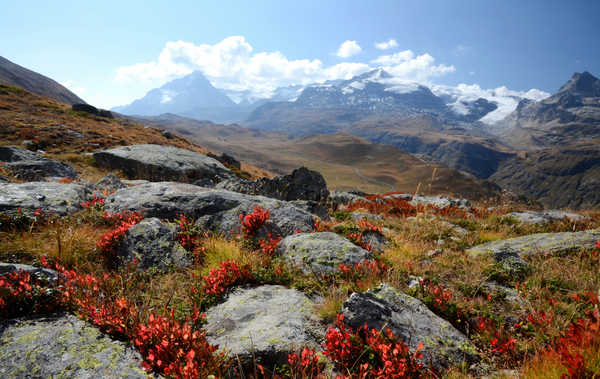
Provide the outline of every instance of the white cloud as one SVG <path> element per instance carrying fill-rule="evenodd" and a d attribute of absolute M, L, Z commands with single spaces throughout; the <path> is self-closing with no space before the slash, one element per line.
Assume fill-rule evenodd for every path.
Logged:
<path fill-rule="evenodd" d="M 348 58 L 357 54 L 361 52 L 362 50 L 358 43 L 354 40 L 348 40 L 344 42 L 343 42 L 338 49 L 336 55 L 341 58 Z"/>
<path fill-rule="evenodd" d="M 498 108 L 492 112 L 483 117 L 480 121 L 490 124 L 500 121 L 514 110 L 521 99 L 529 99 L 539 101 L 551 95 L 538 89 L 532 89 L 528 91 L 517 91 L 511 90 L 504 86 L 499 87 L 495 89 L 482 89 L 479 85 L 475 84 L 470 85 L 466 84 L 460 84 L 455 87 L 440 85 L 431 85 L 432 92 L 438 96 L 443 95 L 449 96 L 455 100 L 450 106 L 458 113 L 465 113 L 466 109 L 462 102 L 470 102 L 482 98 L 486 99 L 497 104 Z"/>
<path fill-rule="evenodd" d="M 158 87 L 166 82 L 186 75 L 196 70 L 201 71 L 215 87 L 234 93 L 244 92 L 248 98 L 263 98 L 270 97 L 276 88 L 294 85 L 305 85 L 338 79 L 348 79 L 379 67 L 383 68 L 395 77 L 395 85 L 399 88 L 407 88 L 407 82 L 429 83 L 432 78 L 442 76 L 455 71 L 452 65 L 436 64 L 434 58 L 428 54 L 417 55 L 410 50 L 401 51 L 390 55 L 383 55 L 369 62 L 342 62 L 327 67 L 320 59 L 301 59 L 291 60 L 279 51 L 271 52 L 256 52 L 243 36 L 232 36 L 212 45 L 178 41 L 168 42 L 155 60 L 117 68 L 116 78 L 120 85 L 143 87 L 148 89 Z M 169 95 L 163 99 L 168 102 Z"/>
<path fill-rule="evenodd" d="M 86 93 L 86 89 L 85 88 L 78 85 L 72 80 L 67 80 L 63 82 L 58 83 L 60 84 L 68 89 L 72 92 L 81 97 Z"/>
<path fill-rule="evenodd" d="M 383 50 L 387 50 L 393 48 L 398 47 L 398 44 L 396 40 L 394 39 L 389 39 L 388 41 L 375 43 L 375 44 L 376 49 Z"/>

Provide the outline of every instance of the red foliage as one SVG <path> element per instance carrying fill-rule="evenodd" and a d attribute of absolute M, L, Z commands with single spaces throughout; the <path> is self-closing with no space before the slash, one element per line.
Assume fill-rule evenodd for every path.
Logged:
<path fill-rule="evenodd" d="M 73 179 L 72 178 L 64 177 L 66 178 L 62 178 L 57 182 L 62 183 L 72 183 L 73 181 Z"/>
<path fill-rule="evenodd" d="M 137 213 L 129 213 L 125 215 L 120 215 L 120 217 L 126 217 L 125 219 L 121 220 L 120 225 L 114 229 L 102 235 L 96 246 L 103 252 L 103 257 L 106 264 L 110 266 L 114 264 L 116 251 L 120 243 L 129 229 L 130 228 L 138 223 L 142 220 L 141 214 Z"/>
<path fill-rule="evenodd" d="M 337 329 L 330 328 L 327 334 L 324 354 L 332 360 L 340 372 L 344 373 L 344 378 L 393 378 L 420 377 L 426 374 L 422 364 L 417 361 L 423 357 L 419 351 L 424 346 L 420 344 L 417 350 L 413 354 L 403 342 L 396 340 L 392 332 L 388 329 L 383 333 L 375 329 L 369 330 L 365 325 L 355 332 L 345 325 L 343 315 L 338 314 L 336 323 Z"/>
<path fill-rule="evenodd" d="M 19 271 L 10 273 L 0 276 L 0 319 L 5 318 L 14 317 L 25 314 L 47 312 L 52 311 L 60 306 L 53 295 L 53 291 L 50 285 L 44 280 L 39 279 L 27 272 Z"/>
<path fill-rule="evenodd" d="M 340 272 L 344 275 L 346 280 L 355 282 L 367 276 L 381 276 L 389 270 L 388 266 L 376 260 L 365 260 L 357 263 L 353 266 L 348 265 L 344 263 L 339 264 L 338 268 Z"/>
<path fill-rule="evenodd" d="M 295 353 L 290 353 L 288 356 L 288 362 L 290 367 L 290 371 L 294 377 L 306 378 L 317 377 L 322 373 L 325 364 L 319 362 L 320 354 L 318 354 L 312 349 L 304 348 L 299 356 Z"/>
<path fill-rule="evenodd" d="M 492 351 L 499 354 L 510 354 L 514 353 L 516 341 L 512 336 L 512 333 L 507 332 L 504 328 L 499 328 L 497 324 L 492 320 L 486 317 L 480 316 L 477 323 L 479 333 L 481 338 L 487 340 Z"/>
<path fill-rule="evenodd" d="M 134 343 L 144 358 L 143 366 L 146 370 L 157 372 L 170 377 L 181 378 L 194 378 L 205 377 L 207 372 L 214 373 L 218 368 L 218 362 L 224 355 L 212 356 L 218 348 L 207 343 L 205 333 L 194 328 L 204 316 L 195 311 L 190 319 L 180 322 L 175 319 L 172 311 L 168 318 L 151 314 L 148 319 L 146 324 L 139 325 L 134 336 Z"/>
<path fill-rule="evenodd" d="M 249 265 L 240 266 L 237 262 L 228 260 L 221 263 L 219 268 L 211 268 L 209 275 L 201 277 L 204 280 L 203 291 L 208 295 L 220 296 L 229 288 L 234 285 L 244 283 L 248 281 L 252 278 L 252 274 Z"/>
<path fill-rule="evenodd" d="M 89 201 L 85 202 L 82 202 L 81 205 L 83 208 L 87 209 L 91 208 L 99 210 L 100 209 L 105 205 L 105 201 L 103 197 L 98 197 L 96 193 L 93 194 L 93 199 Z"/>
<path fill-rule="evenodd" d="M 273 256 L 274 253 L 277 248 L 278 244 L 281 240 L 281 237 L 273 238 L 271 234 L 270 233 L 267 235 L 267 239 L 262 239 L 258 241 L 262 253 L 268 256 Z"/>
<path fill-rule="evenodd" d="M 240 217 L 241 227 L 245 237 L 251 237 L 256 234 L 259 228 L 269 219 L 270 215 L 270 211 L 266 210 L 259 206 L 255 206 L 253 212 L 246 215 L 241 214 Z"/>

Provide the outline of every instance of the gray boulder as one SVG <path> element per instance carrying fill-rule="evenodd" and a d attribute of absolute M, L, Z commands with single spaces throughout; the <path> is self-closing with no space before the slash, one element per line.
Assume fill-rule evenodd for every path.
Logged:
<path fill-rule="evenodd" d="M 519 258 L 543 253 L 558 254 L 585 249 L 592 249 L 597 241 L 600 240 L 600 229 L 577 232 L 547 233 L 535 234 L 503 240 L 491 242 L 476 246 L 466 251 L 472 256 L 485 255 L 495 256 L 496 260 L 501 261 L 509 257 L 514 257 Z"/>
<path fill-rule="evenodd" d="M 168 182 L 142 184 L 116 191 L 105 200 L 105 209 L 110 212 L 116 212 L 124 210 L 139 211 L 146 217 L 154 217 L 172 219 L 182 213 L 196 220 L 198 225 L 203 228 L 224 233 L 238 233 L 240 229 L 240 214 L 251 213 L 256 205 L 260 206 L 270 211 L 270 219 L 262 229 L 260 234 L 265 235 L 270 232 L 274 235 L 286 236 L 294 233 L 298 230 L 302 232 L 311 232 L 314 227 L 314 219 L 313 215 L 286 202 L 260 196 L 253 196 L 222 190 L 209 189 L 189 184 Z"/>
<path fill-rule="evenodd" d="M 462 209 L 470 209 L 472 206 L 468 200 L 464 199 L 452 199 L 446 196 L 433 196 L 415 195 L 409 203 L 414 206 L 421 205 L 428 206 L 426 205 L 431 205 L 437 208 L 444 208 L 452 206 L 458 207 Z"/>
<path fill-rule="evenodd" d="M 346 324 L 356 330 L 366 324 L 368 328 L 380 330 L 388 328 L 414 352 L 420 343 L 424 343 L 423 354 L 423 363 L 440 371 L 445 368 L 463 363 L 471 364 L 480 360 L 476 349 L 469 339 L 447 322 L 433 313 L 420 301 L 401 292 L 386 284 L 382 284 L 378 287 L 363 293 L 353 293 L 343 305 L 342 309 Z"/>
<path fill-rule="evenodd" d="M 4 176 L 0 175 L 0 184 L 9 183 L 8 177 L 7 179 L 5 176 Z"/>
<path fill-rule="evenodd" d="M 574 213 L 564 211 L 556 210 L 549 210 L 547 211 L 535 211 L 513 212 L 506 215 L 506 217 L 510 217 L 515 219 L 524 224 L 545 224 L 550 222 L 563 220 L 565 217 L 571 221 L 584 221 L 587 217 Z"/>
<path fill-rule="evenodd" d="M 377 232 L 367 231 L 362 234 L 361 242 L 370 246 L 371 246 L 371 251 L 375 253 L 382 253 L 388 245 L 389 243 L 388 239 L 383 235 Z"/>
<path fill-rule="evenodd" d="M 254 355 L 261 364 L 272 368 L 275 363 L 280 364 L 287 363 L 287 355 L 291 352 L 296 352 L 305 347 L 319 349 L 319 343 L 324 337 L 324 329 L 320 326 L 318 318 L 314 314 L 313 304 L 302 292 L 277 285 L 266 285 L 250 289 L 239 289 L 230 294 L 225 302 L 210 309 L 205 313 L 207 322 L 205 326 L 209 343 L 217 345 L 224 351 L 228 352 L 231 357 L 239 357 L 245 366 L 251 364 Z"/>
<path fill-rule="evenodd" d="M 56 283 L 58 279 L 58 273 L 54 270 L 22 264 L 10 263 L 4 263 L 0 262 L 0 277 L 6 274 L 22 271 L 22 272 L 26 272 L 36 277 L 41 280 L 44 280 L 51 283 Z"/>
<path fill-rule="evenodd" d="M 291 264 L 302 269 L 306 273 L 328 274 L 339 271 L 338 268 L 339 264 L 344 263 L 351 266 L 363 260 L 371 258 L 371 254 L 366 250 L 355 245 L 346 239 L 334 233 L 328 232 L 321 232 L 317 233 L 304 233 L 291 235 L 282 240 L 278 245 L 277 252 L 282 257 Z"/>
<path fill-rule="evenodd" d="M 369 213 L 354 211 L 349 214 L 351 219 L 355 221 L 359 221 L 363 219 L 367 219 L 367 221 L 374 221 L 378 222 L 379 221 L 383 221 L 383 220 L 382 216 Z"/>
<path fill-rule="evenodd" d="M 0 213 L 16 214 L 19 207 L 26 214 L 30 214 L 39 208 L 46 214 L 51 213 L 59 215 L 64 215 L 75 212 L 81 209 L 80 203 L 89 200 L 91 193 L 90 189 L 85 186 L 74 183 L 38 182 L 30 182 L 19 184 L 0 184 Z"/>
<path fill-rule="evenodd" d="M 98 181 L 95 186 L 97 190 L 104 191 L 113 192 L 119 189 L 125 188 L 128 186 L 120 180 L 115 174 L 109 173 Z"/>
<path fill-rule="evenodd" d="M 231 171 L 214 159 L 198 153 L 176 147 L 146 144 L 121 147 L 95 152 L 93 155 L 98 165 L 111 170 L 120 170 L 130 179 L 142 179 L 152 181 L 174 181 L 190 183 L 202 179 L 207 179 L 215 183 L 225 179 L 231 179 L 235 178 Z"/>
<path fill-rule="evenodd" d="M 229 180 L 217 184 L 215 188 L 228 190 L 253 195 L 259 195 L 287 201 L 300 200 L 306 200 L 324 203 L 327 199 L 329 195 L 325 181 L 322 175 L 318 172 L 302 167 L 294 170 L 291 174 L 276 177 L 271 179 L 263 178 L 254 181 L 242 180 Z"/>
<path fill-rule="evenodd" d="M 10 320 L 0 325 L 0 378 L 57 378 L 61 377 L 76 378 L 148 378 L 141 365 L 143 359 L 135 349 L 122 342 L 114 340 L 103 334 L 96 328 L 87 324 L 73 315 L 56 315 L 58 316 Z"/>
<path fill-rule="evenodd" d="M 335 209 L 337 209 L 344 205 L 348 205 L 356 202 L 363 201 L 368 203 L 372 202 L 362 196 L 347 192 L 334 190 L 330 194 L 330 198 L 331 202 Z"/>
<path fill-rule="evenodd" d="M 52 160 L 33 152 L 16 147 L 10 146 L 0 146 L 0 162 L 4 162 L 3 166 L 11 171 L 16 177 L 29 181 L 40 180 L 48 177 L 73 178 L 77 178 L 77 172 L 69 165 L 65 163 Z"/>
<path fill-rule="evenodd" d="M 139 263 L 139 269 L 147 269 L 151 267 L 155 267 L 160 271 L 167 271 L 171 266 L 180 267 L 187 267 L 193 263 L 193 259 L 189 253 L 181 246 L 177 239 L 177 235 L 178 227 L 174 224 L 169 224 L 161 222 L 158 218 L 149 218 L 141 221 L 140 223 L 133 226 L 127 231 L 118 251 L 121 264 L 126 264 L 134 259 Z"/>

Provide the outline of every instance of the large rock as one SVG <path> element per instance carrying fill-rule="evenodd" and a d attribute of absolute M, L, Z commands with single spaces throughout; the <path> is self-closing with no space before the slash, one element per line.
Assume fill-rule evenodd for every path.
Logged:
<path fill-rule="evenodd" d="M 357 202 L 363 202 L 370 203 L 371 201 L 362 196 L 355 194 L 347 192 L 335 190 L 330 193 L 330 199 L 332 204 L 336 209 L 343 205 L 348 205 Z"/>
<path fill-rule="evenodd" d="M 120 180 L 115 174 L 109 173 L 98 181 L 95 186 L 97 190 L 104 191 L 113 192 L 119 189 L 125 188 L 128 186 Z"/>
<path fill-rule="evenodd" d="M 270 218 L 263 230 L 263 234 L 270 232 L 274 235 L 286 236 L 294 233 L 298 230 L 302 232 L 311 232 L 314 227 L 314 217 L 310 213 L 285 202 L 260 196 L 253 196 L 222 190 L 209 189 L 188 184 L 169 182 L 147 183 L 119 190 L 107 198 L 105 202 L 105 209 L 110 212 L 117 212 L 123 210 L 138 211 L 147 217 L 154 217 L 172 219 L 182 213 L 197 220 L 199 226 L 208 229 L 225 233 L 236 233 L 240 231 L 240 214 L 246 214 L 252 212 L 256 204 L 270 211 Z"/>
<path fill-rule="evenodd" d="M 7 378 L 148 378 L 141 366 L 142 359 L 138 352 L 123 342 L 113 340 L 101 333 L 98 329 L 71 315 L 59 315 L 57 316 L 12 320 L 0 325 L 0 377 Z"/>
<path fill-rule="evenodd" d="M 77 172 L 69 165 L 65 163 L 52 160 L 30 151 L 11 146 L 0 146 L 0 162 L 4 162 L 3 166 L 11 171 L 15 176 L 28 181 L 40 180 L 47 177 L 73 178 L 77 178 Z"/>
<path fill-rule="evenodd" d="M 51 283 L 56 283 L 58 279 L 58 273 L 54 270 L 32 266 L 30 265 L 11 263 L 4 263 L 0 262 L 0 277 L 7 274 L 21 271 L 28 273 L 33 276 L 37 277 L 38 279 L 47 281 Z"/>
<path fill-rule="evenodd" d="M 322 274 L 328 274 L 339 271 L 338 268 L 339 264 L 344 263 L 351 266 L 363 260 L 371 258 L 371 254 L 366 250 L 355 245 L 346 239 L 334 233 L 328 232 L 320 232 L 318 233 L 303 233 L 288 236 L 280 242 L 277 249 L 277 253 L 293 265 L 300 268 L 307 274 L 315 273 Z"/>
<path fill-rule="evenodd" d="M 98 165 L 113 170 L 120 170 L 130 179 L 143 179 L 151 181 L 174 181 L 190 183 L 200 180 L 207 180 L 215 183 L 225 179 L 231 179 L 235 178 L 231 171 L 216 160 L 207 156 L 187 150 L 170 146 L 146 144 L 121 147 L 95 152 L 94 157 Z"/>
<path fill-rule="evenodd" d="M 46 214 L 51 213 L 60 215 L 64 215 L 75 212 L 81 209 L 80 203 L 89 200 L 91 193 L 90 189 L 80 184 L 72 183 L 38 182 L 30 182 L 21 184 L 0 184 L 0 213 L 16 214 L 19 208 L 26 214 L 30 214 L 39 208 Z"/>
<path fill-rule="evenodd" d="M 181 245 L 177 239 L 178 227 L 174 224 L 170 224 L 164 223 L 157 218 L 149 218 L 141 221 L 140 223 L 133 226 L 127 231 L 118 251 L 121 264 L 126 264 L 134 259 L 139 263 L 138 268 L 143 269 L 154 267 L 161 271 L 165 271 L 172 267 L 186 267 L 192 264 L 193 260 L 191 256 Z"/>
<path fill-rule="evenodd" d="M 401 292 L 386 284 L 383 284 L 376 288 L 363 293 L 353 293 L 343 305 L 343 313 L 346 324 L 355 330 L 362 327 L 366 324 L 368 328 L 380 330 L 388 328 L 414 352 L 420 343 L 424 343 L 423 354 L 423 364 L 431 365 L 437 370 L 460 364 L 464 362 L 468 364 L 473 363 L 480 359 L 474 346 L 467 337 L 457 330 L 449 323 L 433 313 L 420 301 Z"/>
<path fill-rule="evenodd" d="M 577 232 L 547 233 L 543 233 L 535 234 L 503 240 L 495 241 L 476 246 L 466 251 L 472 256 L 483 255 L 490 255 L 495 257 L 498 261 L 502 261 L 506 256 L 520 257 L 524 257 L 542 253 L 558 254 L 585 249 L 592 249 L 598 240 L 600 240 L 600 229 Z"/>
<path fill-rule="evenodd" d="M 253 195 L 260 195 L 286 201 L 301 200 L 306 200 L 325 203 L 329 195 L 324 178 L 319 172 L 313 171 L 302 167 L 295 170 L 289 175 L 278 176 L 272 179 L 262 178 L 254 181 L 242 180 L 231 180 L 222 182 L 217 184 L 216 188 L 225 189 L 237 192 Z"/>
<path fill-rule="evenodd" d="M 430 205 L 440 209 L 448 207 L 458 207 L 464 209 L 470 209 L 472 206 L 468 200 L 464 199 L 452 199 L 446 196 L 441 195 L 439 196 L 433 196 L 415 195 L 409 203 L 414 206 L 421 205 L 427 206 Z"/>
<path fill-rule="evenodd" d="M 314 313 L 313 304 L 306 296 L 299 291 L 276 285 L 265 285 L 255 288 L 237 290 L 230 294 L 225 302 L 210 309 L 206 313 L 207 322 L 205 326 L 208 341 L 212 344 L 217 345 L 223 350 L 229 352 L 232 357 L 238 356 L 245 365 L 250 364 L 254 355 L 261 364 L 270 367 L 275 363 L 282 364 L 287 363 L 287 353 L 296 352 L 305 347 L 319 349 L 319 342 L 323 337 L 324 331 Z"/>
<path fill-rule="evenodd" d="M 515 219 L 521 223 L 528 224 L 544 224 L 565 219 L 565 218 L 571 221 L 583 221 L 587 219 L 587 217 L 574 213 L 558 210 L 549 210 L 545 211 L 535 211 L 513 212 L 506 215 L 506 217 L 510 217 Z"/>

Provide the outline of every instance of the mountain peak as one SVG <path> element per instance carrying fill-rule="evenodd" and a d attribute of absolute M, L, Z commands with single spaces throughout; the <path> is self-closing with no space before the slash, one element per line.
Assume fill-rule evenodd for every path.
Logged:
<path fill-rule="evenodd" d="M 568 82 L 559 89 L 558 93 L 567 93 L 584 97 L 600 97 L 600 80 L 587 71 L 582 72 L 584 73 L 579 73 L 575 72 Z"/>

